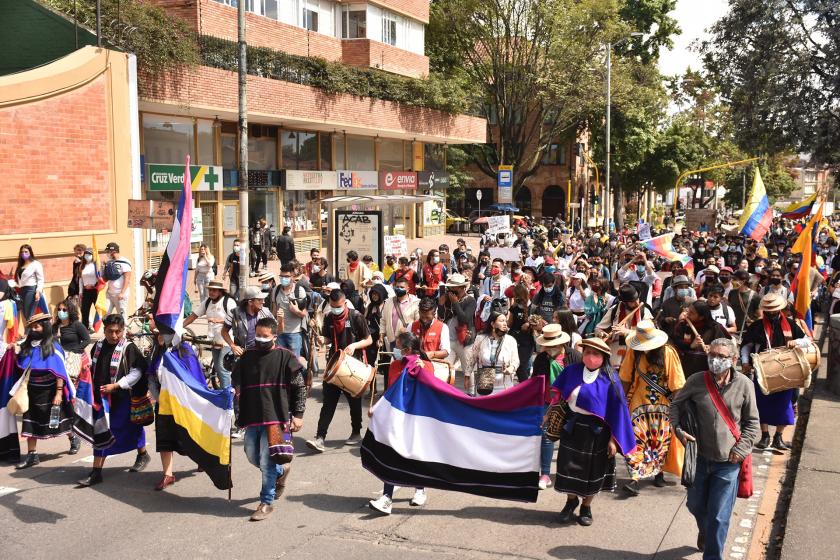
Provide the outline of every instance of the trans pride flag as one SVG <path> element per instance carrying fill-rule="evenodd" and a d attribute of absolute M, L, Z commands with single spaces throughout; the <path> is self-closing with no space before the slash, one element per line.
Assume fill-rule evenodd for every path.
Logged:
<path fill-rule="evenodd" d="M 640 244 L 643 248 L 654 252 L 670 261 L 680 261 L 688 272 L 692 274 L 694 270 L 693 259 L 689 256 L 675 251 L 672 244 L 674 235 L 674 232 L 665 234 L 640 242 Z"/>
<path fill-rule="evenodd" d="M 406 370 L 373 407 L 369 427 L 362 444 L 361 455 L 363 466 L 383 481 L 401 486 L 427 487 L 468 493 L 493 498 L 536 502 L 538 494 L 539 462 L 545 379 L 539 375 L 498 394 L 476 398 L 468 396 L 438 379 L 426 369 L 415 368 Z"/>
<path fill-rule="evenodd" d="M 156 290 L 153 308 L 156 325 L 162 333 L 175 333 L 179 338 L 183 322 L 183 305 L 189 261 L 193 203 L 190 173 L 190 158 L 187 154 L 185 164 L 183 188 L 179 201 L 177 212 L 169 241 L 158 271 Z"/>
<path fill-rule="evenodd" d="M 770 228 L 773 216 L 766 190 L 758 168 L 756 167 L 753 184 L 749 199 L 743 211 L 739 225 L 741 233 L 757 241 L 761 241 Z"/>

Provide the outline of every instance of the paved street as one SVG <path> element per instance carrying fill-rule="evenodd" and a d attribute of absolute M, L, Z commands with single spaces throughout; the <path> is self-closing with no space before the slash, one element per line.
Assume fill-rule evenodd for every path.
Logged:
<path fill-rule="evenodd" d="M 163 493 L 152 490 L 160 475 L 157 457 L 145 473 L 125 472 L 133 460 L 133 453 L 107 459 L 104 483 L 91 489 L 76 488 L 74 482 L 86 475 L 92 459 L 87 446 L 75 457 L 67 456 L 65 440 L 41 441 L 42 465 L 20 472 L 4 466 L 0 471 L 0 524 L 4 528 L 5 558 L 115 558 L 280 558 L 399 558 L 403 560 L 449 557 L 470 558 L 557 558 L 565 559 L 638 558 L 701 558 L 693 547 L 696 536 L 693 520 L 684 506 L 685 491 L 670 476 L 668 488 L 658 489 L 645 485 L 641 496 L 629 499 L 621 492 L 599 496 L 593 504 L 594 526 L 560 526 L 554 521 L 565 500 L 552 489 L 542 492 L 537 504 L 519 504 L 431 490 L 428 504 L 421 509 L 408 506 L 412 490 L 398 490 L 392 516 L 383 519 L 372 515 L 365 503 L 381 491 L 381 483 L 361 468 L 358 447 L 342 445 L 350 430 L 347 403 L 341 403 L 328 438 L 328 452 L 313 456 L 302 442 L 313 435 L 320 407 L 319 385 L 309 402 L 303 432 L 295 439 L 299 454 L 294 461 L 286 495 L 278 502 L 274 516 L 263 523 L 250 523 L 247 518 L 258 502 L 259 471 L 246 462 L 241 441 L 234 442 L 233 489 L 231 501 L 184 457 L 176 457 L 176 484 Z M 757 497 L 737 503 L 729 537 L 736 558 L 750 538 L 749 529 L 764 485 L 765 463 L 773 455 L 757 456 Z M 154 451 L 154 430 L 147 429 L 150 451 Z"/>

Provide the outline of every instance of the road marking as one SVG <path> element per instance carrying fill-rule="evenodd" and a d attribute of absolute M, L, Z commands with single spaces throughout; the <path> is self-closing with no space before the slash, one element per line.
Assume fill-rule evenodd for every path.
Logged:
<path fill-rule="evenodd" d="M 0 496 L 3 496 L 17 492 L 19 492 L 17 488 L 10 487 L 0 486 Z"/>
<path fill-rule="evenodd" d="M 87 456 L 73 461 L 74 465 L 76 463 L 93 463 L 94 461 L 94 457 L 92 454 L 91 456 Z"/>

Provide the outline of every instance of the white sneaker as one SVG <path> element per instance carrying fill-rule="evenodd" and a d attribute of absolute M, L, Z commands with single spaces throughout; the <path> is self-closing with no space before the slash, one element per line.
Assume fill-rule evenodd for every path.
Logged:
<path fill-rule="evenodd" d="M 383 494 L 379 499 L 369 501 L 369 508 L 374 510 L 382 514 L 387 515 L 391 515 L 392 505 L 392 500 L 388 496 Z"/>
<path fill-rule="evenodd" d="M 414 496 L 410 501 L 410 506 L 424 506 L 427 501 L 427 496 L 424 489 L 416 489 Z"/>
<path fill-rule="evenodd" d="M 544 490 L 553 485 L 550 477 L 547 475 L 541 475 L 539 479 L 539 488 L 540 490 Z"/>
<path fill-rule="evenodd" d="M 320 437 L 316 437 L 316 438 L 309 440 L 305 442 L 307 446 L 316 451 L 322 454 L 325 450 L 324 439 Z"/>

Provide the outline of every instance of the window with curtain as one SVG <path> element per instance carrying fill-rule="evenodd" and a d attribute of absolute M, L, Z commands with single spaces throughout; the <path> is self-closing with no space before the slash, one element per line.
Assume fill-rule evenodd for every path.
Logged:
<path fill-rule="evenodd" d="M 367 38 L 367 14 L 365 6 L 358 7 L 356 6 L 344 6 L 342 14 L 342 37 L 348 39 Z"/>
<path fill-rule="evenodd" d="M 383 9 L 382 16 L 382 42 L 394 46 L 397 44 L 397 31 L 398 23 L 395 15 Z"/>

